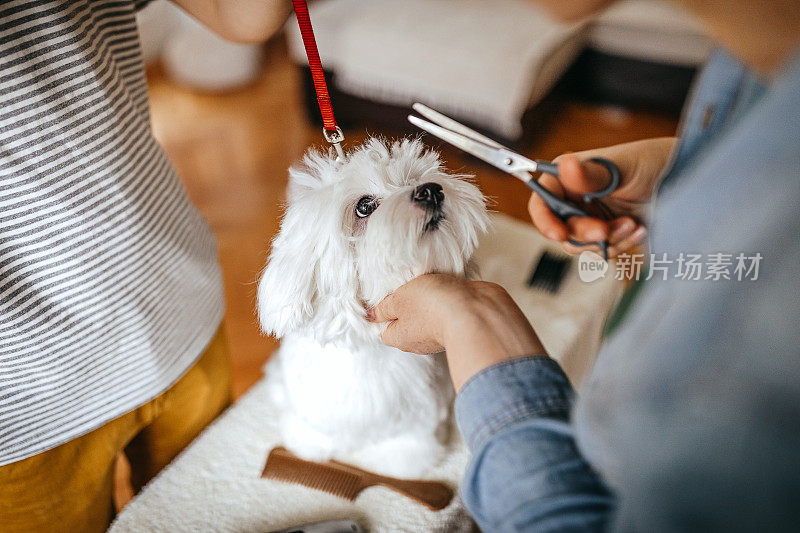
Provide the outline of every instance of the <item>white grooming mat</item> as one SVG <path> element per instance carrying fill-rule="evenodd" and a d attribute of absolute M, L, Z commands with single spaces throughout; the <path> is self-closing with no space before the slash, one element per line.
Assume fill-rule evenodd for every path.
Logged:
<path fill-rule="evenodd" d="M 627 0 L 613 5 L 599 16 L 592 24 L 588 33 L 588 43 L 590 47 L 608 54 L 680 66 L 697 66 L 705 61 L 712 49 L 712 44 L 699 22 L 688 13 L 679 7 L 663 1 L 649 0 Z"/>
<path fill-rule="evenodd" d="M 237 532 L 263 533 L 324 520 L 353 518 L 370 531 L 469 531 L 471 524 L 457 498 L 444 510 L 435 512 L 384 487 L 373 487 L 364 490 L 354 502 L 301 486 L 260 478 L 269 450 L 279 444 L 276 421 L 278 417 L 262 380 L 250 390 L 156 478 L 121 512 L 110 529 L 113 533 Z M 456 486 L 466 465 L 466 451 L 458 439 L 454 440 L 447 460 L 430 473 L 430 478 Z"/>
<path fill-rule="evenodd" d="M 322 0 L 311 5 L 311 16 L 323 65 L 334 72 L 337 87 L 347 93 L 381 103 L 404 106 L 420 100 L 438 110 L 510 138 L 521 135 L 520 120 L 525 110 L 540 100 L 569 66 L 583 47 L 582 25 L 559 25 L 531 1 L 519 0 Z M 297 63 L 308 63 L 296 21 L 293 17 L 287 24 L 291 54 Z"/>
<path fill-rule="evenodd" d="M 266 532 L 323 520 L 353 518 L 370 531 L 470 531 L 471 525 L 457 497 L 445 510 L 435 512 L 384 487 L 368 488 L 353 502 L 300 486 L 259 478 L 269 450 L 279 443 L 276 426 L 277 415 L 261 381 L 207 429 L 121 512 L 111 528 L 111 532 Z M 482 240 L 476 257 L 483 278 L 504 285 L 537 328 L 544 344 L 565 367 L 572 380 L 579 380 L 590 363 L 597 347 L 603 319 L 621 289 L 612 277 L 587 284 L 579 281 L 573 264 L 556 296 L 528 288 L 527 283 L 536 260 L 548 244 L 531 226 L 500 215 L 493 215 L 493 231 Z M 457 486 L 467 462 L 466 449 L 455 431 L 447 458 L 425 477 Z"/>

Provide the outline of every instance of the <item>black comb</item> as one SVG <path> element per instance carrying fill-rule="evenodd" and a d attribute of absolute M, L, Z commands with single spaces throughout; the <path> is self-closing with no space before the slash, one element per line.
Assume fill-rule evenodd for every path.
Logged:
<path fill-rule="evenodd" d="M 569 257 L 555 254 L 545 251 L 539 259 L 528 282 L 529 286 L 549 293 L 554 294 L 558 291 L 562 283 L 571 261 Z"/>

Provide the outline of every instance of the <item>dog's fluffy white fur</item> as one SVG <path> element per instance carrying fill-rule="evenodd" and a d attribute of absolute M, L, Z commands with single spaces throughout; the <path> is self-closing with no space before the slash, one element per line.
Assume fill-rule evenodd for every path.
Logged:
<path fill-rule="evenodd" d="M 465 273 L 481 232 L 486 231 L 487 217 L 484 196 L 465 176 L 446 174 L 436 152 L 427 151 L 419 141 L 406 139 L 390 143 L 372 138 L 338 162 L 330 152 L 309 151 L 301 165 L 291 168 L 286 212 L 258 288 L 258 310 L 263 330 L 282 338 L 282 345 L 265 368 L 271 391 L 281 410 L 280 426 L 285 446 L 303 458 L 319 460 L 336 457 L 391 476 L 410 477 L 421 475 L 440 458 L 448 431 L 453 393 L 443 354 L 433 356 L 409 355 L 380 342 L 381 326 L 365 321 L 365 311 L 410 279 L 428 272 Z M 425 204 L 424 184 L 437 184 L 439 202 Z"/>

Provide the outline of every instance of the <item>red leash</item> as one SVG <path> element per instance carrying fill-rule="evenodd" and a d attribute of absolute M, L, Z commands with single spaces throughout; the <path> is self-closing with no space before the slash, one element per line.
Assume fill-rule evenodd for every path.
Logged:
<path fill-rule="evenodd" d="M 339 157 L 343 159 L 344 155 L 341 145 L 344 136 L 335 119 L 317 47 L 306 0 L 292 0 L 296 16 L 305 48 L 323 122 L 323 133 L 326 140 L 334 145 Z"/>

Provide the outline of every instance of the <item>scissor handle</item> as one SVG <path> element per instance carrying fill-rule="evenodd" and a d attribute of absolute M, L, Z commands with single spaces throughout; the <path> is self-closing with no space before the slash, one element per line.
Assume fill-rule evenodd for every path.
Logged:
<path fill-rule="evenodd" d="M 589 216 L 585 211 L 556 196 L 532 179 L 528 183 L 529 187 L 537 193 L 554 213 L 564 221 L 571 216 Z M 618 188 L 621 180 L 621 174 L 616 164 L 606 158 L 595 157 L 588 160 L 601 165 L 608 170 L 611 177 L 609 184 L 603 189 L 599 191 L 587 193 L 582 196 L 582 200 L 587 203 L 609 195 Z M 537 160 L 537 171 L 559 177 L 557 163 Z M 570 239 L 570 244 L 581 246 L 597 245 L 603 253 L 604 259 L 608 259 L 608 241 L 582 242 Z"/>
<path fill-rule="evenodd" d="M 609 172 L 611 179 L 607 187 L 601 190 L 583 195 L 583 200 L 588 203 L 595 199 L 603 198 L 611 194 L 620 186 L 621 176 L 619 169 L 615 163 L 607 159 L 599 157 L 589 158 L 589 161 L 599 164 L 605 167 Z"/>
<path fill-rule="evenodd" d="M 599 164 L 606 168 L 609 172 L 611 179 L 608 185 L 601 190 L 584 194 L 582 198 L 584 202 L 588 203 L 595 199 L 602 198 L 609 195 L 618 188 L 621 180 L 621 175 L 619 169 L 615 163 L 607 159 L 599 157 L 589 158 L 589 161 Z M 559 176 L 557 164 L 552 162 L 537 160 L 537 172 L 547 173 L 557 177 Z"/>
<path fill-rule="evenodd" d="M 578 247 L 582 247 L 594 245 L 598 246 L 602 252 L 602 256 L 604 260 L 608 261 L 608 241 L 601 241 L 585 242 L 579 241 L 572 239 L 568 239 L 568 242 L 572 245 Z"/>
<path fill-rule="evenodd" d="M 574 216 L 589 216 L 587 212 L 567 201 L 557 196 L 540 184 L 532 178 L 526 182 L 527 186 L 539 195 L 545 203 L 561 220 L 566 221 L 567 218 Z"/>

